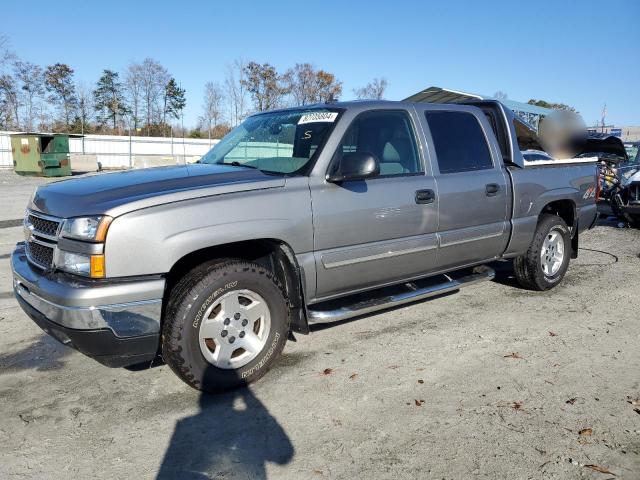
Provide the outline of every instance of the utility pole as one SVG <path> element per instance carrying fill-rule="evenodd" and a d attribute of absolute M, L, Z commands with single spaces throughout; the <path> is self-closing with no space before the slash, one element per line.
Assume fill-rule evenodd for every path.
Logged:
<path fill-rule="evenodd" d="M 184 107 L 180 110 L 181 122 L 182 133 L 183 153 L 183 163 L 186 164 L 186 152 L 185 139 L 184 118 Z M 181 89 L 182 89 L 181 84 L 180 82 L 179 87 Z"/>
<path fill-rule="evenodd" d="M 129 119 L 129 164 L 129 168 L 133 168 L 133 164 L 132 149 L 132 131 L 131 127 L 132 121 L 133 120 Z"/>
<path fill-rule="evenodd" d="M 183 153 L 183 163 L 187 164 L 186 163 L 186 155 L 185 136 L 184 121 L 184 117 L 183 110 L 181 110 L 181 123 L 182 133 Z"/>

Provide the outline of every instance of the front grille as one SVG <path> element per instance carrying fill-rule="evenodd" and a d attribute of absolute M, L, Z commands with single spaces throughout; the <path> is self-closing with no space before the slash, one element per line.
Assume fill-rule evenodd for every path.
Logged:
<path fill-rule="evenodd" d="M 32 211 L 28 211 L 24 222 L 25 226 L 26 252 L 28 260 L 33 264 L 41 268 L 48 269 L 53 266 L 54 251 L 57 243 L 60 227 L 63 220 L 37 213 Z"/>
<path fill-rule="evenodd" d="M 53 263 L 53 257 L 54 247 L 44 245 L 33 240 L 31 240 L 26 243 L 26 248 L 27 258 L 33 263 L 45 269 L 47 269 L 51 267 Z"/>
<path fill-rule="evenodd" d="M 61 222 L 56 220 L 43 218 L 30 213 L 27 217 L 27 223 L 31 226 L 30 230 L 31 229 L 35 235 L 42 234 L 49 237 L 54 237 L 57 235 L 60 223 Z"/>

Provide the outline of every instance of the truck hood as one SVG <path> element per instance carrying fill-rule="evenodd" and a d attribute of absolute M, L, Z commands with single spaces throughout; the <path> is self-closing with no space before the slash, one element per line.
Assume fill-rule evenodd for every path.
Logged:
<path fill-rule="evenodd" d="M 115 217 L 131 211 L 165 203 L 215 195 L 261 189 L 282 187 L 285 183 L 285 178 L 265 174 L 261 171 L 242 167 L 203 164 L 179 165 L 93 175 L 65 180 L 38 187 L 28 207 L 53 216 L 68 218 L 77 216 L 107 214 Z"/>

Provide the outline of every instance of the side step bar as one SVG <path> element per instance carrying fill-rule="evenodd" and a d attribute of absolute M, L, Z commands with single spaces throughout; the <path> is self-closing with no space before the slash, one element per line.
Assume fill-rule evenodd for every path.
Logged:
<path fill-rule="evenodd" d="M 391 308 L 458 290 L 463 287 L 475 284 L 483 281 L 492 280 L 495 276 L 495 271 L 486 265 L 482 265 L 469 270 L 464 270 L 419 280 L 399 285 L 387 287 L 313 305 L 307 309 L 308 322 L 312 324 L 336 322 L 382 310 Z"/>

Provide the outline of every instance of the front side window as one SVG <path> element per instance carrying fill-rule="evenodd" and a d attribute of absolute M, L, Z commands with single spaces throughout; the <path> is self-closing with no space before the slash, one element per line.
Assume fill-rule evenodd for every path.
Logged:
<path fill-rule="evenodd" d="M 357 152 L 366 152 L 371 154 L 379 160 L 381 176 L 422 173 L 422 168 L 415 139 L 409 117 L 405 112 L 393 111 L 373 111 L 361 114 L 353 121 L 338 148 L 334 157 L 332 165 L 336 166 L 340 164 L 341 157 L 345 154 Z"/>
<path fill-rule="evenodd" d="M 476 117 L 468 112 L 441 111 L 427 111 L 425 113 L 435 148 L 440 173 L 443 174 L 488 169 L 494 168 L 489 148 L 483 131 Z"/>
<path fill-rule="evenodd" d="M 206 154 L 201 159 L 199 163 L 232 165 L 259 169 L 268 173 L 291 174 L 305 170 L 325 141 L 337 120 L 339 114 L 338 110 L 322 109 L 299 109 L 256 115 L 248 118 L 228 134 Z"/>

